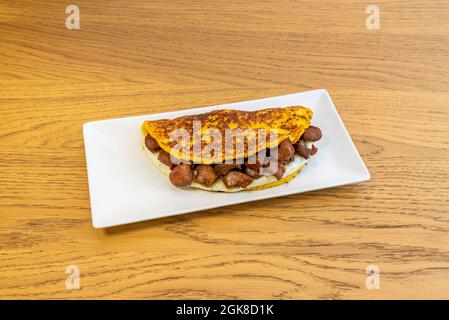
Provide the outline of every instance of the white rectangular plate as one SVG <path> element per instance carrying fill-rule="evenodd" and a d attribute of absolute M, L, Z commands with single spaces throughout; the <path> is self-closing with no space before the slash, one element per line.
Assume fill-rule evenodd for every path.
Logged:
<path fill-rule="evenodd" d="M 369 180 L 370 175 L 340 118 L 327 91 L 322 89 L 307 92 L 269 98 L 173 112 L 90 122 L 83 127 L 93 226 L 97 228 L 103 228 L 140 221 L 181 214 L 246 202 L 282 196 Z M 264 190 L 232 193 L 219 193 L 193 189 L 186 190 L 174 187 L 169 181 L 150 161 L 142 148 L 142 134 L 139 127 L 143 121 L 165 118 L 173 118 L 190 114 L 202 113 L 217 109 L 238 109 L 251 111 L 271 107 L 282 107 L 300 105 L 311 107 L 314 113 L 312 123 L 322 129 L 323 137 L 317 144 L 319 150 L 300 174 L 288 183 L 277 187 Z"/>

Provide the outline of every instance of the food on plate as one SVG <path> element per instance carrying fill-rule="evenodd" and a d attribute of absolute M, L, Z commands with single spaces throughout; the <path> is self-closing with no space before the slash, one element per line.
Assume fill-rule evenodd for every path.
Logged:
<path fill-rule="evenodd" d="M 144 149 L 157 168 L 169 177 L 170 182 L 177 187 L 191 187 L 214 191 L 232 192 L 246 190 L 260 190 L 280 185 L 294 178 L 304 166 L 309 158 L 317 153 L 318 149 L 313 143 L 321 139 L 322 133 L 319 128 L 310 124 L 313 114 L 310 108 L 299 106 L 272 108 L 255 111 L 229 110 L 216 110 L 202 114 L 190 115 L 177 118 L 146 121 L 141 125 L 144 141 Z"/>

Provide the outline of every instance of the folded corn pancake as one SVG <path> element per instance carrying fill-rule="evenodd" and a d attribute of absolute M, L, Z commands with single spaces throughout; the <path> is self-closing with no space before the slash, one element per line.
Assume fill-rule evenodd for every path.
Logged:
<path fill-rule="evenodd" d="M 204 132 L 209 129 L 214 129 L 221 133 L 222 137 L 225 138 L 225 131 L 231 129 L 264 129 L 268 132 L 276 129 L 278 134 L 277 139 L 272 139 L 267 143 L 269 148 L 276 147 L 282 140 L 289 139 L 293 143 L 298 141 L 303 132 L 307 129 L 312 118 L 312 112 L 309 108 L 297 106 L 283 108 L 272 108 L 255 111 L 227 110 L 218 110 L 202 114 L 185 116 L 174 119 L 166 119 L 151 121 L 145 121 L 142 126 L 142 131 L 146 134 L 151 135 L 158 143 L 161 148 L 177 159 L 193 161 L 195 163 L 217 163 L 212 156 L 204 155 L 200 156 L 195 154 L 193 147 L 194 138 L 190 140 L 190 158 L 187 158 L 180 153 L 173 150 L 173 146 L 178 142 L 169 137 L 173 131 L 181 128 L 186 130 L 192 138 L 194 127 L 194 121 L 201 122 L 201 131 Z M 246 157 L 250 156 L 256 152 L 255 150 L 248 150 L 246 144 L 243 152 L 239 152 L 236 147 L 233 154 L 225 154 L 225 139 L 223 139 L 222 150 L 222 158 L 218 163 L 223 161 Z M 234 147 L 239 142 L 234 141 Z"/>
<path fill-rule="evenodd" d="M 319 140 L 321 136 L 320 129 L 310 125 L 312 111 L 308 108 L 300 106 L 292 106 L 283 108 L 272 108 L 255 111 L 227 110 L 218 110 L 202 114 L 185 116 L 173 119 L 146 121 L 141 126 L 146 152 L 158 169 L 168 176 L 172 184 L 179 187 L 191 187 L 214 191 L 234 192 L 244 190 L 257 190 L 277 186 L 290 180 L 303 168 L 308 158 L 318 150 L 311 142 Z M 183 131 L 181 136 L 172 133 Z"/>

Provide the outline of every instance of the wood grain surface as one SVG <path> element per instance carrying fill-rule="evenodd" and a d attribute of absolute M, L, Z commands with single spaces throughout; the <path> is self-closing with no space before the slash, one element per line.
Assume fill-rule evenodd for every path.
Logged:
<path fill-rule="evenodd" d="M 94 1 L 80 0 L 81 30 L 66 30 L 65 1 L 1 0 L 0 5 L 0 299 L 75 298 L 198 298 L 353 299 L 394 298 L 449 298 L 449 2 L 445 0 L 410 1 L 384 0 L 374 3 L 380 7 L 381 30 L 368 30 L 365 26 L 367 1 L 353 0 L 299 1 L 275 0 L 253 1 L 148 1 L 140 0 Z M 370 182 L 234 206 L 102 230 L 92 228 L 81 124 L 87 121 L 170 111 L 286 94 L 318 88 L 328 89 L 355 143 L 373 176 Z M 80 290 L 68 290 L 65 285 L 67 265 L 78 265 L 80 272 Z M 367 289 L 365 269 L 370 263 L 380 267 L 380 289 Z"/>

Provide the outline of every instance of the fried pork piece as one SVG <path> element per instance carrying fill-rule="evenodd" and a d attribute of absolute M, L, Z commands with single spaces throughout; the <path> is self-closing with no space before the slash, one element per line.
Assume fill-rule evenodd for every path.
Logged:
<path fill-rule="evenodd" d="M 286 169 L 286 168 L 285 164 L 281 163 L 278 163 L 278 170 L 274 173 L 274 177 L 275 176 L 277 180 L 279 180 L 284 176 Z"/>
<path fill-rule="evenodd" d="M 318 150 L 318 149 L 313 143 L 310 150 L 310 155 L 312 156 L 316 154 Z"/>
<path fill-rule="evenodd" d="M 145 144 L 148 149 L 149 150 L 153 152 L 157 151 L 161 149 L 159 145 L 155 139 L 148 134 L 145 138 Z"/>
<path fill-rule="evenodd" d="M 308 148 L 303 140 L 299 140 L 294 146 L 297 153 L 304 158 L 307 159 L 311 156 L 315 155 L 317 153 L 318 149 L 313 143 L 310 149 Z"/>
<path fill-rule="evenodd" d="M 302 139 L 306 141 L 309 141 L 314 142 L 320 140 L 322 136 L 322 132 L 321 132 L 320 128 L 314 126 L 310 126 L 308 127 L 310 128 L 306 129 L 301 138 Z"/>
<path fill-rule="evenodd" d="M 209 187 L 214 183 L 218 176 L 216 172 L 212 166 L 211 165 L 207 165 L 201 164 L 196 168 L 197 170 L 197 174 L 195 178 L 195 182 L 196 182 L 207 187 Z"/>
<path fill-rule="evenodd" d="M 310 156 L 311 155 L 310 152 L 309 148 L 308 148 L 303 140 L 299 140 L 295 145 L 295 149 L 297 153 L 305 159 L 308 159 Z"/>
<path fill-rule="evenodd" d="M 175 166 L 169 175 L 169 179 L 173 185 L 177 186 L 178 187 L 183 187 L 187 186 L 191 184 L 193 180 L 193 170 L 190 165 L 186 164 L 180 164 L 182 165 Z"/>
<path fill-rule="evenodd" d="M 251 178 L 256 179 L 262 176 L 263 172 L 262 167 L 258 168 L 259 169 L 254 169 L 251 167 L 245 166 L 245 173 L 251 177 Z"/>
<path fill-rule="evenodd" d="M 252 178 L 256 179 L 262 176 L 263 174 L 263 168 L 269 165 L 270 161 L 270 157 L 266 155 L 267 151 L 263 150 L 261 151 L 255 155 L 249 157 L 245 162 L 245 173 L 252 177 Z"/>
<path fill-rule="evenodd" d="M 290 140 L 288 139 L 286 139 L 279 144 L 278 149 L 278 160 L 281 162 L 287 162 L 293 159 L 295 151 L 295 150 Z"/>
<path fill-rule="evenodd" d="M 158 160 L 169 167 L 172 170 L 179 162 L 172 158 L 169 153 L 168 154 L 165 150 L 161 150 L 158 155 Z"/>
<path fill-rule="evenodd" d="M 241 164 L 216 164 L 214 168 L 218 176 L 226 175 L 227 173 L 233 169 L 241 169 Z"/>
<path fill-rule="evenodd" d="M 231 171 L 226 174 L 226 175 L 222 176 L 222 180 L 226 187 L 229 188 L 233 188 L 238 187 L 245 188 L 250 185 L 253 181 L 251 177 L 244 173 L 239 171 Z"/>

